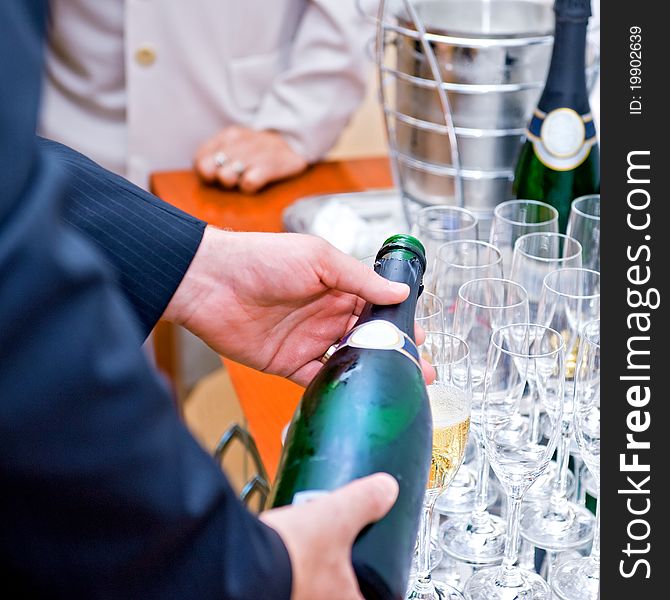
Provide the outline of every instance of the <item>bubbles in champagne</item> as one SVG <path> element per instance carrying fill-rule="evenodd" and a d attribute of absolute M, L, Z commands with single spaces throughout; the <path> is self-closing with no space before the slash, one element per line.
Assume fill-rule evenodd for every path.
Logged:
<path fill-rule="evenodd" d="M 438 383 L 428 386 L 433 422 L 433 445 L 431 465 L 427 489 L 439 491 L 448 485 L 455 475 L 462 461 L 467 441 L 470 422 L 469 402 L 464 392 L 458 388 Z"/>

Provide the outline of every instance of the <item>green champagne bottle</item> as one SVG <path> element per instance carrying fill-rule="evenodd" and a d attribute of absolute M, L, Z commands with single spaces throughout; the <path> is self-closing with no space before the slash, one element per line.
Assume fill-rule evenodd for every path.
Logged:
<path fill-rule="evenodd" d="M 341 340 L 336 350 L 306 390 L 289 428 L 270 502 L 273 507 L 299 503 L 341 486 L 357 478 L 377 472 L 388 472 L 397 479 L 400 489 L 398 499 L 389 513 L 378 522 L 364 529 L 355 542 L 352 553 L 352 560 L 362 594 L 369 600 L 400 600 L 404 597 L 431 460 L 432 440 L 431 410 L 414 337 L 414 321 L 417 299 L 422 290 L 422 280 L 426 264 L 424 248 L 419 241 L 409 235 L 396 235 L 386 241 L 376 256 L 375 271 L 388 280 L 409 284 L 410 295 L 402 304 L 387 306 L 366 305 L 353 329 Z"/>
<path fill-rule="evenodd" d="M 580 196 L 599 192 L 600 184 L 599 152 L 595 126 L 590 110 L 585 72 L 586 37 L 588 20 L 591 15 L 590 0 L 556 0 L 554 8 L 556 20 L 553 53 L 545 87 L 527 130 L 527 139 L 521 151 L 515 172 L 514 191 L 517 198 L 539 200 L 549 203 L 559 211 L 559 231 L 565 232 L 572 200 Z"/>

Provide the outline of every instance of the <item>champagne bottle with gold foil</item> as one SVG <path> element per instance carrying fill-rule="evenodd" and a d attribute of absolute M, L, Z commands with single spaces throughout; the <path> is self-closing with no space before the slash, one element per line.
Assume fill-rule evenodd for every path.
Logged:
<path fill-rule="evenodd" d="M 595 126 L 590 110 L 585 71 L 586 36 L 588 20 L 591 15 L 590 0 L 556 0 L 554 7 L 556 20 L 553 53 L 545 88 L 527 129 L 527 140 L 522 148 L 515 172 L 514 189 L 517 198 L 539 200 L 551 204 L 559 211 L 559 229 L 565 233 L 571 203 L 576 197 L 599 192 L 600 184 L 599 151 Z"/>
<path fill-rule="evenodd" d="M 398 500 L 385 518 L 364 529 L 354 544 L 352 558 L 361 591 L 368 600 L 400 600 L 404 597 L 431 460 L 432 438 L 431 411 L 414 336 L 414 316 L 426 263 L 424 248 L 419 241 L 409 235 L 396 235 L 387 240 L 376 256 L 375 271 L 390 280 L 409 284 L 410 295 L 402 304 L 387 306 L 366 305 L 356 325 L 343 339 L 319 373 L 306 390 L 289 428 L 270 502 L 273 507 L 303 502 L 341 486 L 354 479 L 380 471 L 389 473 L 397 479 L 400 489 Z"/>

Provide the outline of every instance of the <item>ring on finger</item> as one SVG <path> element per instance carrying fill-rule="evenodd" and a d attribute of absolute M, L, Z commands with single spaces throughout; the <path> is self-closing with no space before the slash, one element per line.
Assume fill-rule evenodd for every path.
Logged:
<path fill-rule="evenodd" d="M 337 344 L 332 344 L 318 361 L 325 365 L 326 363 L 331 356 L 335 353 L 339 347 Z"/>
<path fill-rule="evenodd" d="M 215 153 L 213 157 L 214 163 L 217 169 L 222 167 L 228 162 L 229 158 L 225 152 L 221 151 Z"/>
<path fill-rule="evenodd" d="M 240 176 L 246 171 L 247 167 L 247 165 L 243 162 L 239 160 L 235 160 L 231 165 L 231 169 L 236 175 Z"/>

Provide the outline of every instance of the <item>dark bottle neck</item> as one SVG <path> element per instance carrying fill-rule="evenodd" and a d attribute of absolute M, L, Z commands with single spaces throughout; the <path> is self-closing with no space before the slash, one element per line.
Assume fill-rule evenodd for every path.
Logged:
<path fill-rule="evenodd" d="M 559 108 L 571 108 L 581 115 L 589 113 L 590 108 L 586 83 L 585 66 L 587 19 L 578 21 L 570 20 L 564 20 L 557 14 L 553 53 L 549 71 L 544 90 L 538 105 L 539 110 L 547 113 Z"/>
<path fill-rule="evenodd" d="M 391 322 L 407 335 L 414 341 L 414 324 L 417 301 L 422 284 L 423 270 L 419 260 L 409 252 L 395 250 L 376 260 L 375 271 L 388 280 L 407 284 L 411 288 L 408 298 L 399 304 L 385 306 L 366 304 L 357 323 L 359 325 L 369 321 L 381 319 Z"/>

